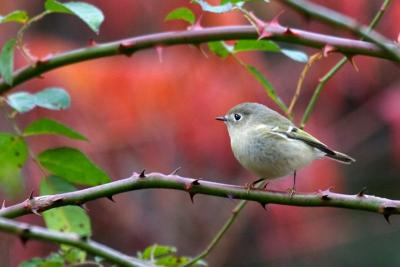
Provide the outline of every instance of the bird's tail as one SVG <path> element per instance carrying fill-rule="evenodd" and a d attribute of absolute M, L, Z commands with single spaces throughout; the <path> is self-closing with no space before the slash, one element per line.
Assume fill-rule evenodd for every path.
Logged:
<path fill-rule="evenodd" d="M 335 152 L 331 154 L 327 154 L 326 156 L 339 162 L 347 164 L 350 164 L 356 161 L 355 159 L 343 153 L 336 151 L 332 151 Z"/>

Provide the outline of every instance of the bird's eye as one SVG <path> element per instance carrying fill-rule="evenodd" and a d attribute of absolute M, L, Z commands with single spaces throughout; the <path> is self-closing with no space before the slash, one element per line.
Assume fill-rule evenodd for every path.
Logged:
<path fill-rule="evenodd" d="M 234 115 L 234 119 L 237 121 L 238 121 L 243 117 L 239 114 L 235 113 Z"/>

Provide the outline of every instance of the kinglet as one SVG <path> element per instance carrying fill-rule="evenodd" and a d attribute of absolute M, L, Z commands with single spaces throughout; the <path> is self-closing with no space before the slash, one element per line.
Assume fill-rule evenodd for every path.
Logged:
<path fill-rule="evenodd" d="M 264 179 L 272 179 L 285 176 L 294 172 L 294 181 L 292 191 L 294 193 L 296 170 L 305 166 L 314 160 L 326 156 L 339 162 L 348 164 L 356 161 L 349 156 L 333 150 L 308 133 L 298 128 L 288 119 L 276 112 L 261 104 L 255 103 L 242 103 L 232 108 L 225 116 L 215 118 L 226 123 L 230 139 L 231 147 L 236 158 L 245 168 L 257 175 L 260 179 L 252 183 L 252 185 Z"/>

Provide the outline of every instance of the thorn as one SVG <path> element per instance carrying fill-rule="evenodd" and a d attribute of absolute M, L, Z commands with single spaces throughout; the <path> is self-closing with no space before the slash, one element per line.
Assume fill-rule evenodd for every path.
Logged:
<path fill-rule="evenodd" d="M 78 206 L 85 210 L 87 212 L 89 212 L 89 209 L 88 209 L 86 204 L 78 204 Z"/>
<path fill-rule="evenodd" d="M 139 176 L 139 178 L 146 178 L 145 171 L 145 169 L 143 169 Z"/>
<path fill-rule="evenodd" d="M 396 206 L 383 206 L 385 207 L 381 208 L 381 211 L 384 217 L 388 224 L 389 223 L 390 225 L 390 216 L 396 212 L 397 211 Z"/>
<path fill-rule="evenodd" d="M 82 242 L 83 241 L 87 242 L 89 240 L 89 236 L 85 235 L 80 235 L 79 238 Z"/>
<path fill-rule="evenodd" d="M 194 204 L 194 197 L 196 193 L 193 192 L 189 192 L 189 195 L 192 203 Z"/>
<path fill-rule="evenodd" d="M 33 198 L 34 190 L 32 190 L 30 194 L 28 199 L 31 200 L 33 200 L 34 196 Z"/>
<path fill-rule="evenodd" d="M 351 64 L 355 71 L 359 72 L 359 69 L 354 60 L 354 56 L 346 55 L 345 56 L 346 58 L 349 63 Z"/>
<path fill-rule="evenodd" d="M 28 228 L 24 228 L 26 229 L 23 229 L 19 237 L 21 242 L 23 246 L 26 246 L 26 244 L 29 238 L 25 235 L 28 235 L 30 233 L 30 229 Z"/>
<path fill-rule="evenodd" d="M 200 185 L 199 180 L 201 179 L 195 179 L 195 180 L 191 182 L 192 187 L 194 185 Z"/>
<path fill-rule="evenodd" d="M 246 16 L 250 22 L 256 29 L 258 32 L 260 36 L 261 34 L 267 25 L 268 24 L 261 20 L 252 13 L 254 12 L 249 12 Z"/>
<path fill-rule="evenodd" d="M 367 192 L 367 187 L 363 187 L 360 192 L 357 193 L 357 196 L 360 197 L 364 197 L 366 190 Z"/>
<path fill-rule="evenodd" d="M 194 24 L 187 27 L 187 30 L 190 31 L 200 30 L 204 28 L 201 26 L 201 22 L 203 14 L 200 14 L 200 15 Z"/>
<path fill-rule="evenodd" d="M 4 199 L 1 206 L 1 210 L 2 209 L 6 208 L 5 204 L 5 200 Z"/>
<path fill-rule="evenodd" d="M 390 222 L 390 216 L 391 214 L 384 213 L 383 215 L 388 224 L 392 224 Z"/>
<path fill-rule="evenodd" d="M 288 27 L 287 27 L 284 33 L 286 35 L 296 35 L 293 30 Z"/>
<path fill-rule="evenodd" d="M 279 18 L 284 12 L 284 10 L 280 10 L 282 11 L 279 11 L 277 15 L 275 15 L 275 16 L 268 24 L 272 26 L 280 26 L 279 19 Z"/>
<path fill-rule="evenodd" d="M 93 47 L 97 45 L 96 41 L 92 38 L 91 37 L 88 41 L 88 45 L 89 47 Z"/>
<path fill-rule="evenodd" d="M 176 175 L 181 169 L 181 167 L 178 167 L 169 174 L 171 175 Z"/>
<path fill-rule="evenodd" d="M 322 50 L 323 54 L 324 57 L 328 57 L 328 54 L 334 51 L 336 51 L 336 48 L 333 46 L 329 44 L 326 44 L 323 48 Z"/>
<path fill-rule="evenodd" d="M 107 196 L 107 200 L 108 198 L 111 202 L 115 203 L 115 200 L 113 199 L 113 195 L 109 195 L 111 196 Z"/>
<path fill-rule="evenodd" d="M 36 215 L 41 217 L 41 215 L 38 211 L 37 209 L 33 208 L 32 207 L 31 212 Z"/>
<path fill-rule="evenodd" d="M 162 63 L 163 61 L 163 47 L 161 45 L 157 45 L 155 48 L 158 56 L 159 62 Z"/>
<path fill-rule="evenodd" d="M 319 190 L 319 194 L 321 195 L 321 199 L 327 201 L 325 200 L 330 200 L 331 198 L 329 196 L 330 192 L 331 194 L 330 188 L 331 190 L 331 187 L 325 190 Z"/>
<path fill-rule="evenodd" d="M 122 54 L 123 54 L 129 57 L 133 54 L 133 51 L 127 51 L 133 47 L 133 43 L 125 41 L 124 41 L 120 43 L 118 47 L 118 51 Z"/>
<path fill-rule="evenodd" d="M 266 209 L 267 203 L 265 202 L 259 202 L 263 209 L 267 211 L 267 207 Z"/>

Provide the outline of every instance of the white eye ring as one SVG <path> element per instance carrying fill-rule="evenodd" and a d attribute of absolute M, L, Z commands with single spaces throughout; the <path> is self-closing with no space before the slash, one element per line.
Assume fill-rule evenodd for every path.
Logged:
<path fill-rule="evenodd" d="M 233 116 L 236 121 L 238 121 L 242 119 L 242 115 L 241 115 L 237 113 L 235 113 L 234 116 Z"/>

